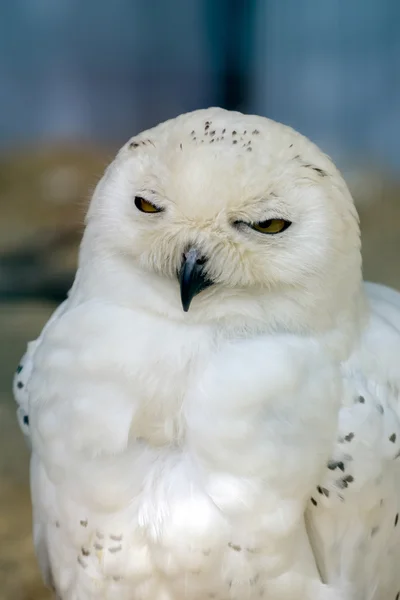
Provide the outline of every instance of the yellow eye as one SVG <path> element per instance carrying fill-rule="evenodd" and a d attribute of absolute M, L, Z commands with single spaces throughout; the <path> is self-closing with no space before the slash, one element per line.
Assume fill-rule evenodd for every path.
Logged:
<path fill-rule="evenodd" d="M 136 196 L 134 202 L 139 211 L 146 213 L 158 213 L 163 211 L 163 209 L 156 206 L 150 202 L 139 196 Z"/>
<path fill-rule="evenodd" d="M 291 222 L 287 221 L 283 219 L 270 219 L 265 221 L 257 223 L 252 224 L 251 227 L 255 230 L 262 233 L 269 234 L 276 234 L 282 232 L 290 226 Z"/>

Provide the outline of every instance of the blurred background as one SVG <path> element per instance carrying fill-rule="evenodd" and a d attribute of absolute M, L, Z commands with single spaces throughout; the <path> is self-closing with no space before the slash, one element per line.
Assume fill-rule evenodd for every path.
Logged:
<path fill-rule="evenodd" d="M 41 584 L 32 549 L 27 450 L 17 425 L 11 393 L 11 379 L 27 341 L 35 338 L 58 301 L 63 299 L 73 277 L 85 209 L 92 189 L 118 147 L 138 131 L 183 112 L 213 105 L 264 115 L 288 124 L 310 137 L 338 162 L 353 193 L 361 216 L 366 277 L 400 288 L 399 250 L 400 246 L 400 2 L 394 0 L 180 0 L 17 0 L 0 2 L 0 338 L 0 600 L 43 600 L 50 597 Z"/>

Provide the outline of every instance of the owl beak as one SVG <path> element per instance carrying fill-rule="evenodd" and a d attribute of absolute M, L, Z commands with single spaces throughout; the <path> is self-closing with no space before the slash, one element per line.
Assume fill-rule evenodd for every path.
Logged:
<path fill-rule="evenodd" d="M 203 290 L 212 285 L 212 281 L 208 280 L 204 270 L 204 265 L 206 264 L 207 260 L 196 247 L 191 247 L 183 254 L 181 267 L 178 274 L 178 278 L 180 283 L 180 290 L 182 307 L 185 312 L 188 312 L 192 299 Z"/>

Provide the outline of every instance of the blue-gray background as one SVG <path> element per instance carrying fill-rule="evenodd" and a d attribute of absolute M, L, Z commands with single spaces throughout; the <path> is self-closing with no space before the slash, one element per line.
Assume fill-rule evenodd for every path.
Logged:
<path fill-rule="evenodd" d="M 2 3 L 0 25 L 0 146 L 47 139 L 77 138 L 119 143 L 134 131 L 185 111 L 216 103 L 219 99 L 219 78 L 229 19 L 236 11 L 237 0 L 84 0 L 15 0 Z M 248 0 L 246 12 L 242 10 L 242 32 L 238 39 L 240 67 L 250 75 L 250 89 L 242 108 L 289 123 L 319 143 L 337 159 L 377 161 L 400 170 L 399 138 L 400 134 L 400 3 L 396 0 Z"/>
<path fill-rule="evenodd" d="M 32 549 L 27 452 L 15 420 L 15 409 L 10 392 L 12 375 L 28 339 L 35 338 L 57 302 L 62 299 L 73 277 L 85 209 L 91 190 L 118 146 L 136 132 L 182 112 L 213 105 L 261 114 L 289 124 L 310 137 L 336 160 L 350 184 L 361 216 L 365 276 L 400 288 L 400 4 L 397 0 L 5 0 L 0 3 L 0 506 L 0 600 L 43 600 L 49 597 L 41 584 Z"/>

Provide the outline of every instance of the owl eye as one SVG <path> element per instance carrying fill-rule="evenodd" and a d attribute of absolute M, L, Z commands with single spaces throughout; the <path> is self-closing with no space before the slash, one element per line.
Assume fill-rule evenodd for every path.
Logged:
<path fill-rule="evenodd" d="M 251 228 L 261 233 L 268 234 L 274 234 L 281 233 L 291 225 L 291 222 L 283 219 L 271 219 L 256 223 L 251 224 Z"/>
<path fill-rule="evenodd" d="M 138 196 L 136 196 L 134 201 L 135 205 L 139 211 L 146 213 L 158 213 L 163 211 L 163 208 L 158 207 L 142 197 Z"/>

